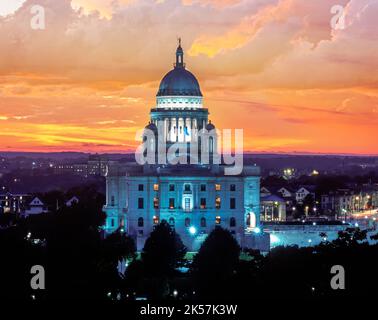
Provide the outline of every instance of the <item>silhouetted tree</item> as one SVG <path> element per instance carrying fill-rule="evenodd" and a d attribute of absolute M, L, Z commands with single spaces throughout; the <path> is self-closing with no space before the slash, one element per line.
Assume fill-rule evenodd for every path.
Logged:
<path fill-rule="evenodd" d="M 211 298 L 222 297 L 226 294 L 230 294 L 229 289 L 230 284 L 239 262 L 240 248 L 236 240 L 229 231 L 220 227 L 216 227 L 208 236 L 202 245 L 198 253 L 194 258 L 192 269 L 193 274 L 196 280 L 196 284 L 199 294 L 205 297 Z"/>
<path fill-rule="evenodd" d="M 180 237 L 170 226 L 166 221 L 162 221 L 151 233 L 149 237 L 146 241 L 141 256 L 142 261 L 147 275 L 156 276 L 163 276 L 172 275 L 174 271 L 183 261 L 187 250 Z"/>
<path fill-rule="evenodd" d="M 108 299 L 108 293 L 116 293 L 120 291 L 122 283 L 122 278 L 117 269 L 118 262 L 123 259 L 135 257 L 135 246 L 132 240 L 124 234 L 116 233 L 105 239 L 101 237 L 100 231 L 105 219 L 105 215 L 102 211 L 102 195 L 89 189 L 87 196 L 80 198 L 80 202 L 76 205 L 71 207 L 62 206 L 58 211 L 18 220 L 17 225 L 0 231 L 0 245 L 1 253 L 0 275 L 8 275 L 9 281 L 1 281 L 0 296 L 31 299 L 32 295 L 38 300 L 45 299 Z M 43 266 L 46 271 L 46 290 L 32 292 L 30 286 L 30 270 L 32 266 L 37 264 Z"/>

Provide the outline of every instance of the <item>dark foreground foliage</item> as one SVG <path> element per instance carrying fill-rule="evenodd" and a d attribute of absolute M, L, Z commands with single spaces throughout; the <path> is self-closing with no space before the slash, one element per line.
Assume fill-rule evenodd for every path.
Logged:
<path fill-rule="evenodd" d="M 377 297 L 378 280 L 376 273 L 378 269 L 378 245 L 368 245 L 366 232 L 358 229 L 349 229 L 340 233 L 337 240 L 306 248 L 290 247 L 277 247 L 265 256 L 258 251 L 241 249 L 229 231 L 218 227 L 208 236 L 193 261 L 185 259 L 186 249 L 177 233 L 165 221 L 157 226 L 147 241 L 140 256 L 136 255 L 134 241 L 123 233 L 118 232 L 106 238 L 101 237 L 101 228 L 105 217 L 101 210 L 103 200 L 102 195 L 95 192 L 85 192 L 79 203 L 69 208 L 64 206 L 53 212 L 25 219 L 5 219 L 0 230 L 0 299 L 46 300 L 77 299 L 127 301 L 143 298 L 151 300 L 233 301 L 254 299 L 266 301 L 285 299 L 290 301 L 338 298 Z M 46 274 L 46 289 L 35 291 L 30 288 L 30 270 L 33 265 L 45 266 Z M 345 290 L 332 290 L 330 283 L 332 278 L 331 269 L 335 264 L 345 268 Z M 129 265 L 125 273 L 121 272 L 117 267 L 126 260 Z"/>

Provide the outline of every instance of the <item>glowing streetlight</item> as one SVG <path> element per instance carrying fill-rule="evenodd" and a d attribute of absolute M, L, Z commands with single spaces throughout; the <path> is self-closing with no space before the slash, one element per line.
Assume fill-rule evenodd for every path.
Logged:
<path fill-rule="evenodd" d="M 254 233 L 258 234 L 261 233 L 261 229 L 259 227 L 255 227 L 257 228 L 254 228 Z"/>
<path fill-rule="evenodd" d="M 189 229 L 190 234 L 194 235 L 194 233 L 195 235 L 197 231 L 195 227 L 193 226 L 192 225 Z"/>

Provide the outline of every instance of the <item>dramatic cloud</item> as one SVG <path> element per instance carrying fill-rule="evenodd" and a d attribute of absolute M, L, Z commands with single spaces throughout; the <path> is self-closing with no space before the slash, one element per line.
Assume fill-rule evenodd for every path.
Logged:
<path fill-rule="evenodd" d="M 378 119 L 378 27 L 376 20 L 378 13 L 378 0 L 341 0 L 336 4 L 344 6 L 345 29 L 335 30 L 331 27 L 333 0 L 314 1 L 302 0 L 216 0 L 37 0 L 38 4 L 45 8 L 46 30 L 34 30 L 31 26 L 31 8 L 37 1 L 22 0 L 0 5 L 0 144 L 15 150 L 63 150 L 126 151 L 135 146 L 135 132 L 148 122 L 148 113 L 153 104 L 159 81 L 172 66 L 177 37 L 182 36 L 188 68 L 198 76 L 212 119 L 220 128 L 243 128 L 245 132 L 245 145 L 248 150 L 271 151 L 300 151 L 354 153 L 378 153 L 376 140 Z"/>

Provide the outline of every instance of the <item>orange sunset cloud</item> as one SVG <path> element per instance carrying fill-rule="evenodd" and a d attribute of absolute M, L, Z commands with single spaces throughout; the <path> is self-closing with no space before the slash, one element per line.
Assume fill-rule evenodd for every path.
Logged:
<path fill-rule="evenodd" d="M 250 0 L 161 0 L 39 0 L 38 4 L 45 8 L 45 30 L 34 30 L 30 25 L 33 15 L 30 10 L 36 1 L 20 0 L 11 5 L 0 4 L 0 151 L 57 151 L 128 152 L 137 146 L 136 134 L 149 120 L 149 110 L 155 105 L 155 96 L 161 79 L 172 67 L 178 36 L 182 36 L 187 66 L 198 78 L 212 121 L 220 128 L 244 129 L 244 146 L 246 151 L 378 154 L 378 58 L 378 0 L 342 0 L 337 3 L 344 7 L 345 28 L 337 29 L 331 27 L 333 1 L 283 0 L 254 1 Z"/>

